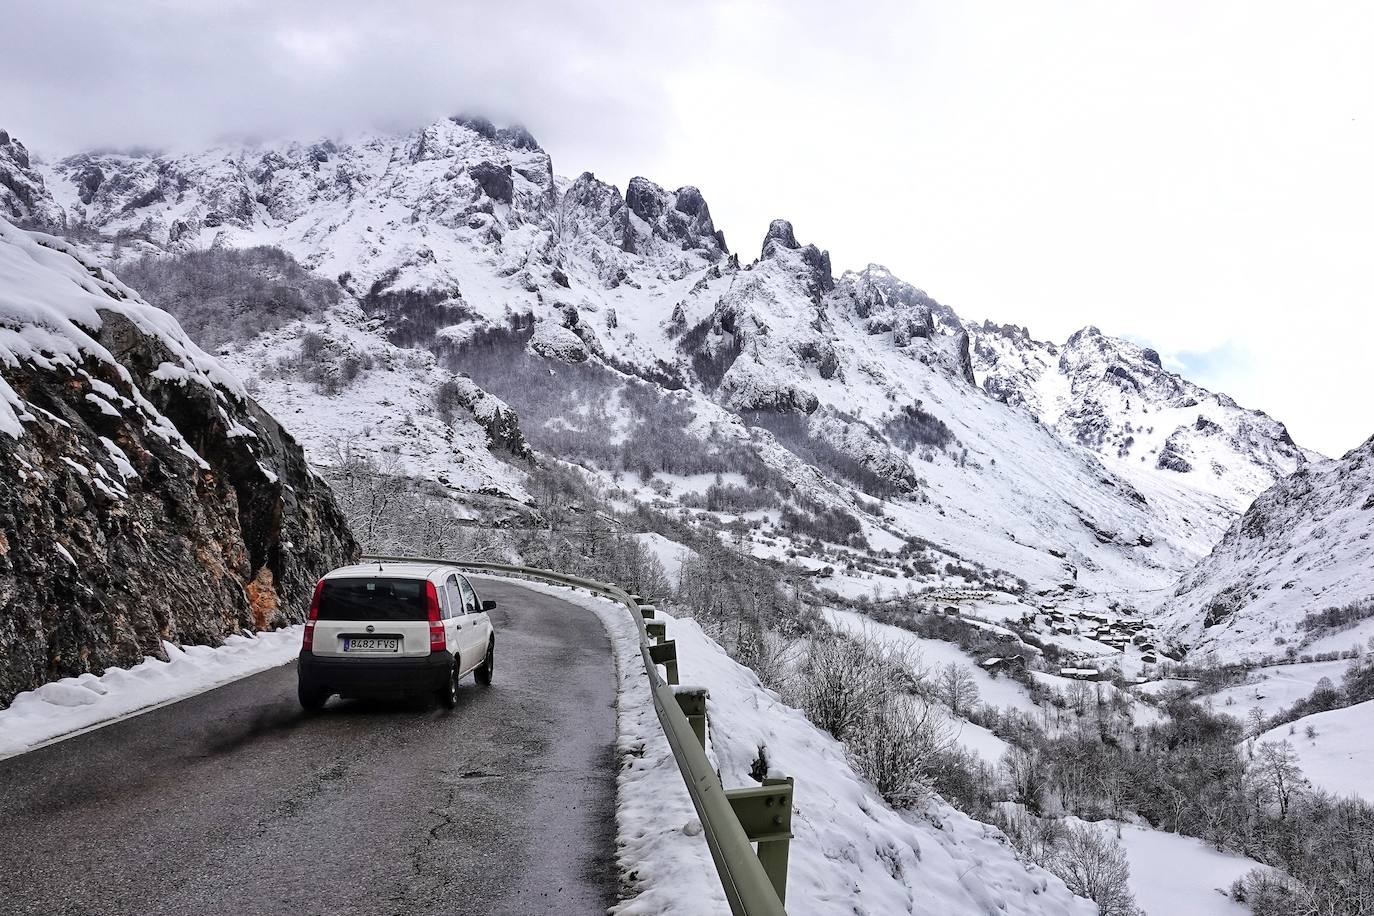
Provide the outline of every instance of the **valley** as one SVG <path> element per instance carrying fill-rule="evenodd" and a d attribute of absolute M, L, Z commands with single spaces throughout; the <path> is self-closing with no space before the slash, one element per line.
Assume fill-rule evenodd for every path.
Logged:
<path fill-rule="evenodd" d="M 1061 343 L 1035 340 L 1025 327 L 970 320 L 878 264 L 836 274 L 828 252 L 779 218 L 758 246 L 729 248 L 700 190 L 634 178 L 623 191 L 586 172 L 568 179 L 526 129 L 456 116 L 408 132 L 166 153 L 85 153 L 49 161 L 0 133 L 0 206 L 6 243 L 60 268 L 90 295 L 129 299 L 180 359 L 146 365 L 151 389 L 203 390 L 216 407 L 210 434 L 138 408 L 165 443 L 147 450 L 210 476 L 207 451 L 251 437 L 272 453 L 246 471 L 316 523 L 229 547 L 237 588 L 258 594 L 263 568 L 291 590 L 215 625 L 172 629 L 193 646 L 299 619 L 305 570 L 358 551 L 513 562 L 611 581 L 661 602 L 727 689 L 721 716 L 742 724 L 713 750 L 741 779 L 755 767 L 811 768 L 844 797 L 817 800 L 801 851 L 816 913 L 843 896 L 823 863 L 859 860 L 877 913 L 913 908 L 908 868 L 970 914 L 1048 887 L 1055 899 L 1091 896 L 1106 914 L 1234 913 L 1295 899 L 1316 907 L 1374 899 L 1374 865 L 1360 850 L 1374 820 L 1365 773 L 1374 767 L 1370 671 L 1374 671 L 1374 439 L 1336 459 L 1299 446 L 1282 422 L 1168 370 L 1157 352 L 1087 326 Z M 52 321 L 11 296 L 3 431 L 68 428 L 75 410 L 91 428 L 144 402 L 113 357 L 63 413 L 25 379 L 48 369 Z M 165 623 L 94 664 L 75 646 L 58 664 L 10 666 L 7 697 L 158 653 Z M 974 890 L 908 855 L 933 837 L 953 864 L 999 849 L 989 885 Z M 1077 857 L 1121 872 L 1111 894 L 1076 882 Z M 118 448 L 82 475 L 118 503 Z M 744 711 L 762 704 L 794 718 L 773 734 Z M 1163 888 L 1179 861 L 1200 863 Z M 235 511 L 256 505 L 242 485 Z"/>

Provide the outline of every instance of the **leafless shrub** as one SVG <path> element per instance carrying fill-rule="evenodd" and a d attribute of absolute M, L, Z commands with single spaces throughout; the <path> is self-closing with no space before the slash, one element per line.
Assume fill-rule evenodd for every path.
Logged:
<path fill-rule="evenodd" d="M 856 772 L 872 783 L 887 802 L 897 808 L 910 807 L 925 799 L 932 790 L 932 773 L 941 755 L 951 748 L 953 737 L 948 721 L 936 707 L 921 697 L 908 694 L 889 694 L 867 710 L 859 726 L 852 730 L 847 742 L 848 753 Z"/>
<path fill-rule="evenodd" d="M 1101 916 L 1143 916 L 1143 912 L 1136 904 L 1129 887 L 1129 866 L 1124 849 L 1118 840 L 1090 825 L 1069 825 L 1058 842 L 1048 847 L 1039 863 L 1061 878 L 1073 893 L 1090 899 L 1097 903 Z"/>
<path fill-rule="evenodd" d="M 1255 916 L 1298 916 L 1321 911 L 1309 891 L 1298 882 L 1283 874 L 1268 868 L 1257 868 L 1248 872 L 1231 885 L 1230 894 L 1233 899 L 1247 905 Z"/>

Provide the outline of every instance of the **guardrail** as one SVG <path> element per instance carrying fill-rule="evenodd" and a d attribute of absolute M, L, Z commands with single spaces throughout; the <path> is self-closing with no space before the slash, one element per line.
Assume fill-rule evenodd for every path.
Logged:
<path fill-rule="evenodd" d="M 794 785 L 791 778 L 766 778 L 762 785 L 726 790 L 705 753 L 707 689 L 678 686 L 676 643 L 667 638 L 666 623 L 655 619 L 654 605 L 615 586 L 540 569 L 505 564 L 437 558 L 368 555 L 364 561 L 433 563 L 484 572 L 514 576 L 580 589 L 612 598 L 625 605 L 637 627 L 642 657 L 656 712 L 698 815 L 726 897 L 734 916 L 786 916 L 784 907 Z"/>

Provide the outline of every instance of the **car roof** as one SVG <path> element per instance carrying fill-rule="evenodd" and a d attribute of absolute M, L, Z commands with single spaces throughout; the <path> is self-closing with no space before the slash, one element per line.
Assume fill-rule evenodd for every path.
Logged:
<path fill-rule="evenodd" d="M 437 573 L 458 572 L 455 567 L 432 563 L 404 562 L 373 562 L 352 565 L 338 568 L 331 571 L 322 578 L 326 579 L 349 578 L 382 578 L 427 579 Z"/>

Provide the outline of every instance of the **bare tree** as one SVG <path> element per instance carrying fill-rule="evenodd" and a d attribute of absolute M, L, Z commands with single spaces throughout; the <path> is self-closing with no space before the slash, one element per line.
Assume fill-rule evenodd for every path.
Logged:
<path fill-rule="evenodd" d="M 1252 766 L 1255 770 L 1260 785 L 1267 788 L 1278 805 L 1280 818 L 1286 818 L 1294 795 L 1306 783 L 1297 761 L 1297 755 L 1291 743 L 1284 740 L 1277 742 L 1263 742 L 1259 746 Z"/>
<path fill-rule="evenodd" d="M 389 455 L 380 462 L 358 446 L 352 438 L 332 440 L 327 449 L 331 462 L 327 475 L 340 507 L 347 517 L 356 536 L 367 550 L 396 550 L 402 545 L 393 543 L 394 530 L 399 520 L 407 516 L 403 507 L 408 501 L 409 482 L 403 475 L 395 458 Z"/>
<path fill-rule="evenodd" d="M 936 683 L 938 695 L 955 716 L 965 716 L 979 701 L 979 692 L 975 679 L 967 666 L 951 661 L 940 669 Z"/>
<path fill-rule="evenodd" d="M 1013 799 L 1024 806 L 1033 814 L 1038 815 L 1043 812 L 1045 797 L 1049 783 L 1048 769 L 1036 752 L 1014 747 L 1003 758 L 1002 765 L 1005 770 L 1013 792 Z"/>

